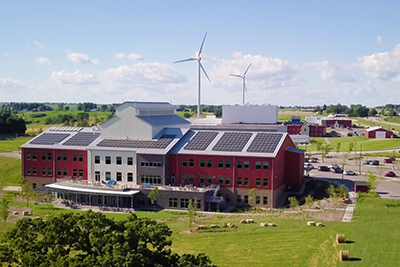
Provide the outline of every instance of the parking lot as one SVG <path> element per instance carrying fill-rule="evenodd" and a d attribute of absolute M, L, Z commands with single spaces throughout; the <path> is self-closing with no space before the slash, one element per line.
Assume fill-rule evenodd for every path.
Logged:
<path fill-rule="evenodd" d="M 312 156 L 318 158 L 318 163 L 310 163 L 314 166 L 313 170 L 309 171 L 309 176 L 314 179 L 327 179 L 338 184 L 344 184 L 351 190 L 353 189 L 354 181 L 365 181 L 368 179 L 365 175 L 369 170 L 378 177 L 379 184 L 376 190 L 380 197 L 385 198 L 400 198 L 400 170 L 396 164 L 388 163 L 383 163 L 384 158 L 372 158 L 378 160 L 379 160 L 380 165 L 364 165 L 363 162 L 367 159 L 363 159 L 361 163 L 361 175 L 345 175 L 341 173 L 337 173 L 318 171 L 318 166 L 328 166 L 334 164 L 338 164 L 342 169 L 342 162 L 343 160 L 340 155 L 333 155 L 337 153 L 332 153 L 333 158 L 326 158 L 323 163 L 320 156 Z M 344 167 L 344 171 L 352 170 L 357 173 L 360 171 L 359 163 L 354 160 L 348 160 L 348 163 Z M 393 171 L 398 176 L 394 177 L 383 177 L 384 173 L 389 171 Z M 307 174 L 306 170 L 304 174 Z"/>

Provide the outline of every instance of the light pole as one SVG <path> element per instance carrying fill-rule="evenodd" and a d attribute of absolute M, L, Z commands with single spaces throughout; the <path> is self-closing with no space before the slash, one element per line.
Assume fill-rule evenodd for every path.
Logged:
<path fill-rule="evenodd" d="M 361 165 L 362 151 L 362 142 L 360 145 L 360 150 L 359 165 L 359 173 L 361 176 Z"/>
<path fill-rule="evenodd" d="M 395 156 L 395 152 L 393 149 L 393 155 L 392 160 L 393 170 L 395 170 L 395 164 L 394 166 Z"/>

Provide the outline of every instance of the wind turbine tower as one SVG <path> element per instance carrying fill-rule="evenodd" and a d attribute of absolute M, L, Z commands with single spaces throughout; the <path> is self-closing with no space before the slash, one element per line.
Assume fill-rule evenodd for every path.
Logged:
<path fill-rule="evenodd" d="M 200 118 L 201 104 L 201 70 L 202 70 L 209 81 L 211 82 L 211 81 L 201 63 L 201 55 L 203 47 L 207 34 L 207 32 L 206 32 L 201 45 L 200 49 L 196 58 L 190 58 L 178 61 L 175 61 L 174 64 L 188 61 L 197 61 L 198 63 L 198 95 L 197 114 L 197 118 Z"/>
<path fill-rule="evenodd" d="M 243 84 L 243 106 L 245 103 L 245 93 L 247 92 L 247 88 L 245 82 L 246 75 L 249 69 L 252 64 L 253 63 L 250 63 L 243 75 L 232 74 L 228 74 L 231 76 L 238 77 L 242 78 Z"/>

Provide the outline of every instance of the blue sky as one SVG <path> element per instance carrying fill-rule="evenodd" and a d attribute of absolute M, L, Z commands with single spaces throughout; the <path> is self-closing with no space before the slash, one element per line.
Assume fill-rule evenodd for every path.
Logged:
<path fill-rule="evenodd" d="M 176 60 L 194 57 L 200 46 L 204 33 L 208 32 L 203 51 L 202 62 L 211 79 L 210 83 L 202 75 L 202 104 L 240 104 L 242 99 L 242 87 L 240 78 L 230 77 L 230 73 L 241 74 L 252 63 L 246 79 L 248 90 L 245 101 L 252 104 L 303 105 L 361 103 L 368 106 L 395 103 L 399 96 L 400 74 L 400 20 L 398 13 L 400 2 L 396 1 L 38 1 L 6 1 L 0 1 L 0 101 L 81 102 L 111 103 L 126 100 L 151 101 L 171 101 L 176 104 L 195 104 L 197 100 L 197 62 L 173 64 Z"/>

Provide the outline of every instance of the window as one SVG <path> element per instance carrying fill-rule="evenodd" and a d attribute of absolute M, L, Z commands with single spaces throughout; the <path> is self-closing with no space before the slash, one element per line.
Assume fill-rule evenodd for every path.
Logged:
<path fill-rule="evenodd" d="M 242 185 L 242 179 L 243 178 L 239 177 L 237 179 L 237 185 L 240 186 Z"/>
<path fill-rule="evenodd" d="M 35 183 L 32 184 L 33 189 L 37 188 L 37 184 Z"/>
<path fill-rule="evenodd" d="M 122 173 L 121 172 L 117 172 L 116 175 L 116 181 L 122 181 Z"/>
<path fill-rule="evenodd" d="M 210 184 L 212 183 L 212 176 L 211 175 L 207 175 L 207 183 Z"/>
<path fill-rule="evenodd" d="M 95 181 L 98 182 L 100 181 L 100 171 L 95 171 Z"/>
<path fill-rule="evenodd" d="M 83 177 L 84 174 L 83 169 L 79 169 L 79 177 Z"/>
<path fill-rule="evenodd" d="M 72 160 L 73 162 L 77 162 L 77 155 L 73 154 L 72 156 Z"/>
<path fill-rule="evenodd" d="M 224 177 L 223 176 L 219 176 L 218 179 L 219 184 L 221 184 L 222 185 L 224 181 Z"/>
<path fill-rule="evenodd" d="M 172 208 L 177 208 L 178 206 L 178 199 L 176 198 L 169 198 L 169 207 Z"/>
<path fill-rule="evenodd" d="M 205 176 L 204 175 L 200 175 L 200 184 L 204 184 L 205 182 Z"/>
<path fill-rule="evenodd" d="M 237 203 L 241 203 L 242 200 L 241 195 L 237 195 Z"/>
<path fill-rule="evenodd" d="M 122 165 L 122 157 L 118 156 L 117 158 L 116 156 L 116 164 L 118 165 Z"/>
<path fill-rule="evenodd" d="M 226 202 L 228 202 L 229 204 L 230 200 L 230 196 L 228 193 L 225 197 Z"/>
<path fill-rule="evenodd" d="M 62 171 L 59 167 L 57 170 L 57 176 L 61 176 L 62 175 Z"/>
<path fill-rule="evenodd" d="M 261 162 L 256 162 L 256 170 L 261 170 Z"/>
<path fill-rule="evenodd" d="M 231 167 L 231 161 L 226 161 L 225 163 L 225 167 L 226 169 L 230 169 Z"/>
<path fill-rule="evenodd" d="M 27 167 L 27 172 L 26 170 L 27 174 L 27 175 L 31 175 L 31 168 L 29 167 Z"/>
<path fill-rule="evenodd" d="M 200 167 L 203 168 L 205 167 L 205 161 L 206 160 L 202 159 L 200 161 Z"/>
<path fill-rule="evenodd" d="M 26 155 L 26 159 L 29 160 L 31 159 L 31 153 L 27 153 Z"/>
<path fill-rule="evenodd" d="M 78 158 L 79 162 L 83 162 L 83 155 L 79 155 Z"/>
<path fill-rule="evenodd" d="M 189 203 L 190 201 L 189 199 L 185 199 L 181 198 L 180 201 L 180 207 L 183 208 L 188 208 Z"/>
<path fill-rule="evenodd" d="M 37 171 L 36 167 L 33 167 L 32 169 L 32 173 L 33 175 L 37 175 Z"/>
<path fill-rule="evenodd" d="M 50 161 L 52 160 L 52 155 L 53 154 L 49 153 L 47 155 L 47 160 Z"/>
<path fill-rule="evenodd" d="M 111 164 L 111 157 L 110 156 L 106 156 L 105 159 L 105 163 L 107 164 Z"/>
<path fill-rule="evenodd" d="M 267 205 L 268 203 L 268 198 L 269 197 L 265 196 L 263 198 L 263 205 Z"/>
<path fill-rule="evenodd" d="M 261 185 L 261 178 L 256 178 L 256 187 L 260 187 Z"/>
<path fill-rule="evenodd" d="M 249 170 L 249 164 L 250 166 L 249 161 L 244 161 L 244 168 L 245 170 Z"/>
<path fill-rule="evenodd" d="M 263 169 L 264 171 L 268 171 L 269 167 L 269 162 L 263 162 Z"/>
<path fill-rule="evenodd" d="M 95 164 L 100 164 L 100 156 L 96 155 L 95 158 Z"/>
<path fill-rule="evenodd" d="M 127 173 L 127 181 L 129 182 L 133 182 L 133 173 Z"/>
<path fill-rule="evenodd" d="M 225 179 L 225 183 L 226 185 L 230 185 L 231 181 L 231 178 L 228 176 L 226 176 Z"/>
<path fill-rule="evenodd" d="M 36 158 L 37 160 L 36 153 L 32 153 L 32 160 L 36 160 Z"/>
<path fill-rule="evenodd" d="M 183 167 L 187 167 L 187 159 L 182 159 L 182 165 Z"/>
<path fill-rule="evenodd" d="M 111 172 L 106 172 L 106 179 L 107 181 L 111 180 Z"/>
<path fill-rule="evenodd" d="M 52 168 L 48 168 L 47 173 L 50 177 L 52 174 Z"/>
<path fill-rule="evenodd" d="M 162 180 L 161 175 L 145 174 L 143 175 L 141 175 L 141 181 L 142 183 L 157 184 L 161 184 L 162 182 Z"/>
<path fill-rule="evenodd" d="M 259 205 L 260 203 L 260 196 L 256 196 L 256 205 Z"/>
<path fill-rule="evenodd" d="M 44 153 L 43 152 L 41 157 L 42 161 L 45 161 L 46 159 L 46 154 Z"/>
<path fill-rule="evenodd" d="M 73 177 L 77 177 L 77 169 L 73 169 Z"/>
<path fill-rule="evenodd" d="M 56 161 L 61 161 L 62 157 L 62 155 L 61 154 L 57 154 L 56 159 L 58 160 Z"/>
<path fill-rule="evenodd" d="M 182 181 L 185 183 L 187 183 L 187 175 L 186 174 L 182 174 Z"/>
<path fill-rule="evenodd" d="M 44 175 L 45 177 L 46 173 L 46 168 L 42 168 L 42 175 Z"/>
<path fill-rule="evenodd" d="M 212 160 L 207 160 L 207 168 L 212 168 Z"/>
<path fill-rule="evenodd" d="M 269 180 L 266 178 L 264 178 L 263 181 L 263 187 L 268 187 L 269 185 Z"/>
<path fill-rule="evenodd" d="M 244 195 L 244 203 L 248 204 L 248 195 Z"/>
<path fill-rule="evenodd" d="M 189 159 L 189 167 L 194 167 L 194 159 Z"/>
<path fill-rule="evenodd" d="M 68 176 L 68 172 L 67 169 L 63 169 L 63 176 Z"/>
<path fill-rule="evenodd" d="M 218 168 L 222 169 L 224 166 L 224 164 L 222 160 L 219 160 L 218 163 Z"/>
<path fill-rule="evenodd" d="M 68 158 L 66 153 L 65 155 L 64 153 L 63 157 L 63 161 L 66 162 Z"/>
<path fill-rule="evenodd" d="M 249 186 L 249 179 L 250 178 L 246 177 L 244 179 L 244 186 Z"/>
<path fill-rule="evenodd" d="M 242 169 L 242 161 L 237 161 L 237 169 Z"/>
<path fill-rule="evenodd" d="M 133 165 L 133 157 L 128 157 L 127 160 L 127 165 Z"/>
<path fill-rule="evenodd" d="M 189 174 L 189 183 L 193 183 L 194 181 L 194 175 L 193 174 Z"/>

